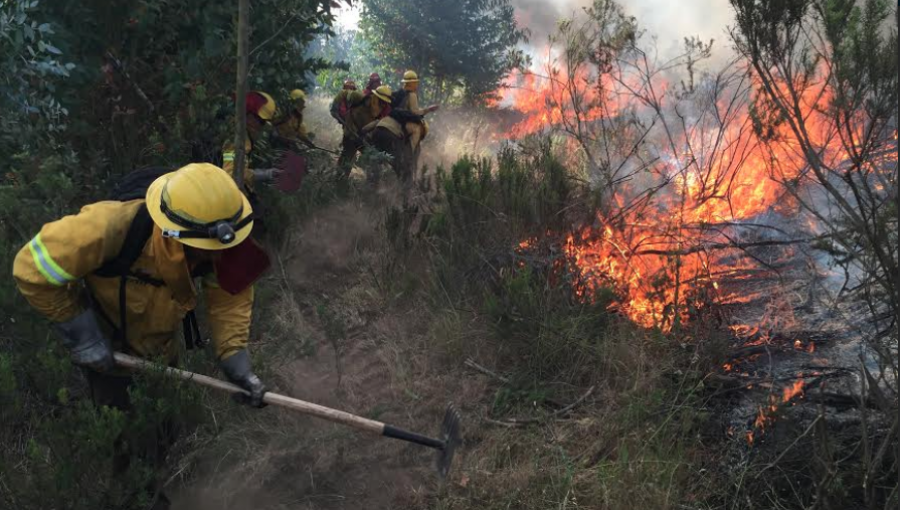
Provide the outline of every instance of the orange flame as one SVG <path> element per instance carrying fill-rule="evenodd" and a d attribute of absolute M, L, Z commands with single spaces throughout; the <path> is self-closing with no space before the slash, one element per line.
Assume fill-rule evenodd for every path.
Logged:
<path fill-rule="evenodd" d="M 727 124 L 711 122 L 686 130 L 677 143 L 684 148 L 674 152 L 669 144 L 653 149 L 659 152 L 658 164 L 645 176 L 618 186 L 612 198 L 615 214 L 598 213 L 595 223 L 569 234 L 562 249 L 569 268 L 577 278 L 574 291 L 577 297 L 590 301 L 605 289 L 613 289 L 621 298 L 616 307 L 639 325 L 669 330 L 690 320 L 691 312 L 711 302 L 745 302 L 748 296 L 722 293 L 721 280 L 741 278 L 741 272 L 751 270 L 756 264 L 739 251 L 721 248 L 731 242 L 717 225 L 741 224 L 770 211 L 789 211 L 794 206 L 781 183 L 804 178 L 807 162 L 803 152 L 797 148 L 786 122 L 773 128 L 784 142 L 770 146 L 759 143 L 752 131 L 749 105 L 743 103 Z M 506 90 L 496 105 L 509 103 L 525 117 L 504 135 L 513 138 L 541 131 L 549 126 L 562 126 L 568 130 L 578 122 L 587 123 L 621 114 L 612 97 L 602 97 L 603 92 L 586 72 L 579 71 L 569 82 L 552 73 L 546 78 L 530 73 L 512 75 L 511 80 L 517 87 Z M 814 143 L 831 162 L 848 159 L 825 112 L 833 97 L 825 86 L 808 88 L 801 99 L 807 107 L 806 125 Z M 576 109 L 566 103 L 572 82 L 580 87 L 582 107 Z M 647 189 L 660 189 L 644 207 L 632 207 Z M 722 111 L 734 111 L 735 105 L 723 99 L 718 108 Z M 607 92 L 615 97 L 621 90 Z M 709 245 L 717 246 L 716 250 L 704 249 Z"/>
<path fill-rule="evenodd" d="M 797 380 L 791 385 L 783 388 L 780 401 L 775 395 L 770 395 L 766 406 L 760 406 L 753 424 L 753 429 L 747 432 L 747 440 L 748 444 L 753 445 L 758 435 L 766 431 L 772 424 L 775 420 L 776 414 L 782 406 L 792 404 L 796 399 L 801 398 L 804 394 L 806 382 L 802 380 Z"/>
<path fill-rule="evenodd" d="M 783 394 L 782 403 L 789 403 L 795 398 L 802 395 L 804 391 L 805 383 L 803 380 L 798 380 L 790 387 L 788 387 L 783 390 Z"/>
<path fill-rule="evenodd" d="M 524 117 L 504 133 L 503 137 L 510 139 L 517 139 L 544 131 L 549 128 L 563 126 L 576 120 L 575 115 L 582 122 L 592 122 L 604 117 L 609 118 L 619 115 L 618 103 L 609 100 L 612 94 L 604 94 L 595 84 L 596 80 L 583 68 L 578 70 L 571 80 L 561 77 L 550 65 L 546 65 L 546 77 L 530 71 L 522 72 L 514 70 L 507 79 L 496 100 L 489 101 L 489 107 L 500 107 L 510 104 Z M 578 83 L 577 104 L 577 114 L 572 105 L 571 84 Z"/>

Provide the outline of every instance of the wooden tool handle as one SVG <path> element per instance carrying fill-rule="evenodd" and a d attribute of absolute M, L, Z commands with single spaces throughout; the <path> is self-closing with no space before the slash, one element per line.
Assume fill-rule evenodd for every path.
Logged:
<path fill-rule="evenodd" d="M 268 404 L 286 408 L 365 431 L 377 434 L 383 435 L 385 430 L 385 424 L 338 410 L 271 392 L 265 392 L 263 401 Z M 246 390 L 234 384 L 214 378 L 174 368 L 161 366 L 135 357 L 120 353 L 114 353 L 116 365 L 134 370 L 149 371 L 160 371 L 170 376 L 193 382 L 233 394 L 238 393 L 249 394 Z"/>

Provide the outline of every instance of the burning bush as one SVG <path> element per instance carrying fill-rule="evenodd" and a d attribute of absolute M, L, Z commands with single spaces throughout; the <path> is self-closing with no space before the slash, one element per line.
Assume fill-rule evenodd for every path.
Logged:
<path fill-rule="evenodd" d="M 834 434 L 830 414 L 802 421 L 796 442 L 771 441 L 790 450 L 815 433 L 816 471 L 806 473 L 817 491 L 797 495 L 800 504 L 865 503 L 870 509 L 897 502 L 896 476 L 897 410 L 897 147 L 897 40 L 895 7 L 882 0 L 861 3 L 850 0 L 732 0 L 738 23 L 732 36 L 739 56 L 716 73 L 704 71 L 701 65 L 711 54 L 711 44 L 688 39 L 683 54 L 667 61 L 640 47 L 635 24 L 613 2 L 597 0 L 579 21 L 563 21 L 546 51 L 547 60 L 531 73 L 512 75 L 507 92 L 494 106 L 517 108 L 525 118 L 497 138 L 536 134 L 561 135 L 565 165 L 591 188 L 572 195 L 563 223 L 516 230 L 517 255 L 505 266 L 490 258 L 483 262 L 506 269 L 487 304 L 504 336 L 524 335 L 530 318 L 548 316 L 545 286 L 569 292 L 571 301 L 620 312 L 637 325 L 659 329 L 670 339 L 704 341 L 682 328 L 704 309 L 720 309 L 722 321 L 733 327 L 746 326 L 759 334 L 732 336 L 736 348 L 761 350 L 746 360 L 757 370 L 744 389 L 767 389 L 742 419 L 741 447 L 766 444 L 760 439 L 787 410 L 814 401 L 830 408 L 857 401 L 861 428 L 849 435 Z M 845 314 L 836 334 L 861 346 L 863 362 L 808 347 L 806 334 L 796 349 L 791 329 L 822 322 L 822 308 Z M 821 373 L 786 368 L 778 353 L 805 354 L 816 367 L 847 362 L 854 368 L 830 367 L 831 375 L 841 372 L 840 395 L 823 391 Z M 865 486 L 862 492 L 840 490 L 841 476 Z M 740 311 L 756 316 L 742 321 Z"/>

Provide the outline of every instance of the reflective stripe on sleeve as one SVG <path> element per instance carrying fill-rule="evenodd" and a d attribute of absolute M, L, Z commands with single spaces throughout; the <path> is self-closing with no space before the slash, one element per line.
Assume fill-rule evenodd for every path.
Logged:
<path fill-rule="evenodd" d="M 76 279 L 63 269 L 50 257 L 49 252 L 41 240 L 40 233 L 31 240 L 28 246 L 33 258 L 36 267 L 49 283 L 58 286 L 62 286 Z"/>
<path fill-rule="evenodd" d="M 235 158 L 235 153 L 233 152 L 226 152 L 224 153 L 223 154 L 223 162 L 233 162 Z"/>

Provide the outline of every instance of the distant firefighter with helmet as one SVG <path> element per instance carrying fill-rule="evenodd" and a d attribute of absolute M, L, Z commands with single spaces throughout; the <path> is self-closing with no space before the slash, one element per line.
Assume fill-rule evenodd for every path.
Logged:
<path fill-rule="evenodd" d="M 349 95 L 353 92 L 357 90 L 357 85 L 353 80 L 349 79 L 344 82 L 342 89 L 334 98 L 331 104 L 330 111 L 331 116 L 340 123 L 342 124 L 350 108 Z"/>
<path fill-rule="evenodd" d="M 392 116 L 402 121 L 406 120 L 403 124 L 413 151 L 416 152 L 422 139 L 428 134 L 428 127 L 424 117 L 428 114 L 439 110 L 439 105 L 432 105 L 425 108 L 420 108 L 418 95 L 419 79 L 416 72 L 409 70 L 404 73 L 402 81 L 402 89 L 395 94 Z"/>
<path fill-rule="evenodd" d="M 389 115 L 391 110 L 392 92 L 389 86 L 383 85 L 376 89 L 368 96 L 357 91 L 351 92 L 348 96 L 350 107 L 343 123 L 344 131 L 342 143 L 342 152 L 339 159 L 338 164 L 344 175 L 349 175 L 358 152 L 366 146 L 365 137 L 376 125 L 379 120 Z"/>
<path fill-rule="evenodd" d="M 274 124 L 279 138 L 291 142 L 298 142 L 310 147 L 314 147 L 312 136 L 304 122 L 304 112 L 306 105 L 307 97 L 304 91 L 300 89 L 296 89 L 290 92 L 290 99 L 292 103 L 292 107 L 290 111 L 281 116 Z"/>
<path fill-rule="evenodd" d="M 392 166 L 399 179 L 406 184 L 415 180 L 415 175 L 418 170 L 418 162 L 421 140 L 428 134 L 428 126 L 423 117 L 437 110 L 439 106 L 430 106 L 424 109 L 419 107 L 418 94 L 419 79 L 415 71 L 407 71 L 402 79 L 403 88 L 393 94 L 390 115 L 380 120 L 371 134 L 373 145 L 382 151 L 392 155 Z"/>
<path fill-rule="evenodd" d="M 262 133 L 264 127 L 274 119 L 277 109 L 277 105 L 275 101 L 268 93 L 260 91 L 252 91 L 247 93 L 246 100 L 246 128 L 247 134 L 244 144 L 245 153 L 244 168 L 238 169 L 234 168 L 235 158 L 235 148 L 233 135 L 226 140 L 223 147 L 223 160 L 222 169 L 235 177 L 238 171 L 242 172 L 245 193 L 251 200 L 255 200 L 255 182 L 265 182 L 273 180 L 280 170 L 274 168 L 266 169 L 250 169 L 250 160 L 254 147 Z"/>
<path fill-rule="evenodd" d="M 372 72 L 369 77 L 367 84 L 364 91 L 364 95 L 367 96 L 372 95 L 377 89 L 383 85 L 382 80 L 380 76 L 377 72 Z"/>

